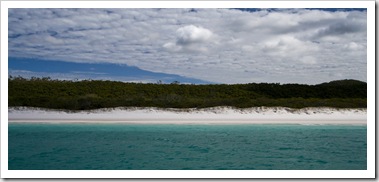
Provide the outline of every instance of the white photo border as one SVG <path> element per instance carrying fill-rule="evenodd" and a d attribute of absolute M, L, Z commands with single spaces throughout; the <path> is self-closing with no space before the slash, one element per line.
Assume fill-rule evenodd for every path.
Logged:
<path fill-rule="evenodd" d="M 1 1 L 1 110 L 1 178 L 375 178 L 375 83 L 376 82 L 375 73 L 375 1 Z M 11 8 L 242 8 L 248 8 L 367 8 L 367 99 L 367 170 L 276 170 L 189 170 L 185 171 L 181 170 L 73 170 L 8 170 L 8 79 L 8 9 Z"/>

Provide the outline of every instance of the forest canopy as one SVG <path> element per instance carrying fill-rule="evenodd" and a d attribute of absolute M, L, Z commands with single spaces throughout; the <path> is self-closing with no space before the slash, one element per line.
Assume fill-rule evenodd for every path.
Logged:
<path fill-rule="evenodd" d="M 20 77 L 10 77 L 8 80 L 8 102 L 9 106 L 26 106 L 56 109 L 79 110 L 85 110 L 102 108 L 121 107 L 149 107 L 172 108 L 202 108 L 218 106 L 230 106 L 238 108 L 257 107 L 263 106 L 270 107 L 278 106 L 294 108 L 315 107 L 356 108 L 367 108 L 367 83 L 355 80 L 339 80 L 315 85 L 295 84 L 263 83 L 233 84 L 219 84 L 197 85 L 181 84 L 177 82 L 171 84 L 153 83 L 144 84 L 142 83 L 127 83 L 115 81 L 86 80 L 82 81 L 52 80 L 49 78 L 35 78 L 27 79 Z"/>

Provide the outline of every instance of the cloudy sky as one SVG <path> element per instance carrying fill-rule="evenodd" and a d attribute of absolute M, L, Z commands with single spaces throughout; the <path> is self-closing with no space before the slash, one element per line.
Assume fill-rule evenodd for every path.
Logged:
<path fill-rule="evenodd" d="M 114 79 L 122 78 L 126 81 L 156 82 L 156 80 L 170 81 L 176 79 L 180 80 L 186 78 L 186 82 L 201 83 L 247 83 L 252 82 L 297 83 L 314 84 L 341 79 L 355 79 L 367 82 L 367 14 L 366 9 L 207 9 L 200 9 L 9 9 L 8 25 L 9 73 L 35 75 L 47 74 L 70 78 L 74 76 Z M 112 74 L 112 71 L 98 70 L 105 65 L 114 65 L 116 69 L 125 68 L 125 76 Z M 47 69 L 38 69 L 38 66 L 32 66 L 33 62 Z M 64 64 L 65 69 L 60 70 L 58 64 Z M 131 67 L 138 71 L 130 72 Z"/>

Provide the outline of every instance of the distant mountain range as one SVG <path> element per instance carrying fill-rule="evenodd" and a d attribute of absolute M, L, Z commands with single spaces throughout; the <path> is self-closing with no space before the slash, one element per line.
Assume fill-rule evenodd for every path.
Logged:
<path fill-rule="evenodd" d="M 84 80 L 88 79 L 97 80 L 110 80 L 128 82 L 155 83 L 159 82 L 166 83 L 178 82 L 180 83 L 207 84 L 214 83 L 208 81 L 180 76 L 180 75 L 160 73 L 143 70 L 137 67 L 131 66 L 124 64 L 96 63 L 81 63 L 58 61 L 36 59 L 24 58 L 9 58 L 8 64 L 9 76 L 21 76 L 25 78 L 38 77 L 49 77 L 53 79 L 68 80 Z"/>

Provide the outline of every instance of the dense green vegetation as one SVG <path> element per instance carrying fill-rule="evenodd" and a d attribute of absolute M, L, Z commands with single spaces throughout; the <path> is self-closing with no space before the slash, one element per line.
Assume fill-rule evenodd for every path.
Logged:
<path fill-rule="evenodd" d="M 173 108 L 200 108 L 218 106 L 231 106 L 241 108 L 261 106 L 279 106 L 295 108 L 312 107 L 360 108 L 365 108 L 367 100 L 367 83 L 354 80 L 342 80 L 316 85 L 290 84 L 262 83 L 238 84 L 229 85 L 225 84 L 211 85 L 190 85 L 180 84 L 176 82 L 171 84 L 155 84 L 127 83 L 112 81 L 93 81 L 89 80 L 81 81 L 72 81 L 52 80 L 48 78 L 38 78 L 26 79 L 18 77 L 8 79 L 9 106 L 28 106 L 59 109 L 81 110 L 125 106 Z"/>

